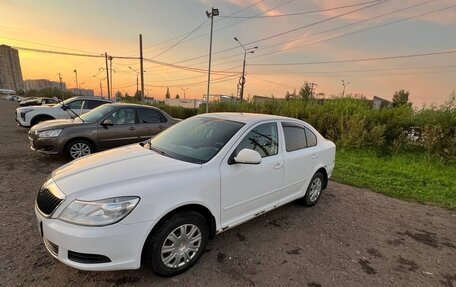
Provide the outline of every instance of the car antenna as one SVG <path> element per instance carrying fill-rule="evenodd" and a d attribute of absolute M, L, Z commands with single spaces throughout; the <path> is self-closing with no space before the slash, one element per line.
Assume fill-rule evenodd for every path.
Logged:
<path fill-rule="evenodd" d="M 67 111 L 69 110 L 84 123 L 86 122 L 73 110 L 68 106 L 60 99 L 60 101 L 62 104 L 62 106 L 64 109 L 70 116 L 74 121 L 75 117 L 72 116 L 70 112 Z"/>

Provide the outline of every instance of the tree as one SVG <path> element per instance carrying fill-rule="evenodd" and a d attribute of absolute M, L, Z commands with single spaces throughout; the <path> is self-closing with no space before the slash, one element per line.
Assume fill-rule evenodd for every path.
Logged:
<path fill-rule="evenodd" d="M 409 98 L 410 92 L 408 91 L 402 90 L 398 90 L 400 91 L 396 91 L 393 96 L 393 107 L 397 107 L 405 105 L 411 106 L 413 104 L 409 103 Z"/>
<path fill-rule="evenodd" d="M 180 99 L 179 93 L 178 95 L 177 93 L 175 98 L 177 99 Z"/>
<path fill-rule="evenodd" d="M 165 97 L 165 98 L 169 99 L 170 97 L 169 87 L 168 89 L 167 87 L 167 91 Z"/>
<path fill-rule="evenodd" d="M 289 93 L 288 90 L 285 96 L 285 99 L 288 100 L 296 99 L 297 97 L 296 90 L 294 90 L 293 93 Z"/>
<path fill-rule="evenodd" d="M 122 93 L 119 91 L 118 90 L 115 94 L 115 98 L 118 99 L 118 98 L 122 98 Z"/>
<path fill-rule="evenodd" d="M 301 98 L 303 100 L 307 101 L 313 98 L 313 93 L 312 89 L 311 84 L 310 84 L 306 81 L 302 87 L 300 89 L 299 94 L 299 98 Z"/>

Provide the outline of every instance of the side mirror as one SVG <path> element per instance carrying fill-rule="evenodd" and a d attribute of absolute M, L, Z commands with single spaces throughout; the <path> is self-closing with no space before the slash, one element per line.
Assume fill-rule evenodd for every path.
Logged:
<path fill-rule="evenodd" d="M 236 163 L 245 164 L 260 164 L 262 160 L 261 157 L 261 155 L 256 151 L 249 149 L 242 149 L 238 154 L 234 159 L 234 160 Z"/>
<path fill-rule="evenodd" d="M 66 111 L 68 108 L 67 106 L 63 104 L 62 106 L 62 110 Z"/>
<path fill-rule="evenodd" d="M 105 127 L 109 126 L 113 126 L 113 124 L 112 120 L 108 119 L 106 119 L 100 124 Z"/>

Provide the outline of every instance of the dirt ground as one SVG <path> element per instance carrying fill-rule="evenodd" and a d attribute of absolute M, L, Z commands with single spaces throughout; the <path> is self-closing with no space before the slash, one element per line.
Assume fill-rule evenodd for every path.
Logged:
<path fill-rule="evenodd" d="M 0 225 L 0 286 L 313 286 L 456 286 L 456 213 L 445 209 L 397 200 L 367 190 L 331 182 L 317 205 L 312 208 L 306 208 L 296 203 L 292 203 L 217 236 L 211 240 L 205 253 L 197 265 L 185 273 L 174 278 L 161 278 L 146 269 L 112 272 L 89 272 L 76 270 L 59 262 L 48 254 L 38 232 L 34 215 L 34 202 L 36 193 L 50 172 L 66 162 L 62 159 L 39 155 L 29 149 L 26 129 L 18 127 L 14 120 L 14 113 L 17 103 L 0 100 Z"/>

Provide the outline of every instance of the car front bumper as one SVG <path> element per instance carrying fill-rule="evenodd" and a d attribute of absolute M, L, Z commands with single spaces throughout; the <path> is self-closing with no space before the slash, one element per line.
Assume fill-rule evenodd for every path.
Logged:
<path fill-rule="evenodd" d="M 43 138 L 33 137 L 29 135 L 29 140 L 31 149 L 37 152 L 45 154 L 52 155 L 58 154 L 62 152 L 60 148 L 59 149 L 59 144 L 57 138 Z"/>
<path fill-rule="evenodd" d="M 123 224 L 119 223 L 107 226 L 95 227 L 80 226 L 64 222 L 58 219 L 43 217 L 35 206 L 35 212 L 41 234 L 45 245 L 50 254 L 57 259 L 65 264 L 78 269 L 92 271 L 108 271 L 117 270 L 138 269 L 141 265 L 141 255 L 144 243 L 150 231 L 153 222 L 144 222 L 132 224 Z"/>

